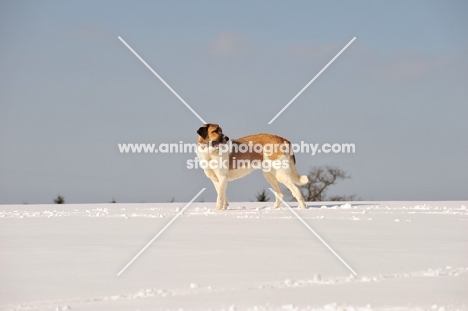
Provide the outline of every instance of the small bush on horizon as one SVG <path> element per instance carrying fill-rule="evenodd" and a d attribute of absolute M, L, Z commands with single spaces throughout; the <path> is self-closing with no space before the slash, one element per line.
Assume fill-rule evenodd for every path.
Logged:
<path fill-rule="evenodd" d="M 265 189 L 264 189 L 256 195 L 256 201 L 259 202 L 267 202 L 271 199 L 267 196 L 267 193 Z"/>
<path fill-rule="evenodd" d="M 64 204 L 65 202 L 65 198 L 63 196 L 59 195 L 54 199 L 54 203 L 59 204 Z"/>

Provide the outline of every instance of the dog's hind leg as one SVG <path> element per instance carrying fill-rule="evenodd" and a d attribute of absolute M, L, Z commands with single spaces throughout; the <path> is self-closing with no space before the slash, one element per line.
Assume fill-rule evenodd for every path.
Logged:
<path fill-rule="evenodd" d="M 226 210 L 229 205 L 229 201 L 228 200 L 227 195 L 225 195 L 224 206 L 223 204 L 223 209 Z"/>
<path fill-rule="evenodd" d="M 307 207 L 305 203 L 301 192 L 291 179 L 291 177 L 287 174 L 281 173 L 283 172 L 278 172 L 276 175 L 278 181 L 284 184 L 291 192 L 298 202 L 300 208 L 306 209 Z"/>
<path fill-rule="evenodd" d="M 275 196 L 275 202 L 273 206 L 273 208 L 278 208 L 281 203 L 282 203 L 281 199 L 283 199 L 283 195 L 284 196 L 279 185 L 278 181 L 275 176 L 270 170 L 270 172 L 266 172 L 264 171 L 263 173 L 265 178 L 279 197 Z"/>

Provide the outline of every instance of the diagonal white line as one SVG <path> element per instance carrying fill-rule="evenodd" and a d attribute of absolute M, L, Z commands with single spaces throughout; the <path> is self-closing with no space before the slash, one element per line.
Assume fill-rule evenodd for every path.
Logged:
<path fill-rule="evenodd" d="M 309 85 L 313 83 L 328 67 L 330 65 L 343 53 L 353 42 L 356 38 L 355 36 L 354 38 L 333 58 L 311 81 L 306 85 L 306 86 L 301 89 L 299 93 L 290 100 L 286 105 L 286 106 L 281 109 L 274 118 L 269 121 L 268 124 L 269 124 L 273 123 L 275 119 L 279 117 L 304 91 L 309 87 Z"/>
<path fill-rule="evenodd" d="M 283 204 L 285 204 L 292 213 L 303 223 L 305 227 L 315 235 L 332 253 L 333 254 L 355 275 L 357 275 L 357 273 L 339 256 L 322 238 L 304 221 L 280 196 L 278 196 L 276 192 L 271 188 L 268 189 L 277 197 L 277 198 L 281 200 Z"/>
<path fill-rule="evenodd" d="M 182 97 L 178 95 L 178 93 L 173 90 L 169 84 L 167 84 L 165 80 L 148 65 L 125 41 L 119 36 L 118 38 L 136 57 L 154 74 L 171 92 L 189 109 L 203 124 L 207 124 L 206 123 L 193 109 L 190 105 L 188 105 Z"/>
<path fill-rule="evenodd" d="M 137 259 L 154 241 L 172 224 L 193 202 L 206 188 L 204 188 L 199 191 L 199 193 L 195 195 L 191 201 L 189 202 L 174 216 L 169 223 L 164 226 L 152 240 L 147 243 L 143 249 L 139 251 L 137 255 L 135 255 L 131 261 L 116 275 L 119 276 Z"/>

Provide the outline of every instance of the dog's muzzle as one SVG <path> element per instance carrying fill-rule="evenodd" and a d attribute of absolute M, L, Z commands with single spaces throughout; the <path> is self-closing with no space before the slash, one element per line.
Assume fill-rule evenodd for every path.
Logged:
<path fill-rule="evenodd" d="M 229 137 L 225 136 L 222 137 L 222 138 L 216 141 L 210 141 L 211 146 L 215 148 L 219 146 L 221 144 L 225 144 L 229 141 Z"/>

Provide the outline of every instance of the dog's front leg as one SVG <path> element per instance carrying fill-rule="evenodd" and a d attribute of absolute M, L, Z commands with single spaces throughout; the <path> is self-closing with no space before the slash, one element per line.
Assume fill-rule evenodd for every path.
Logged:
<path fill-rule="evenodd" d="M 218 194 L 217 199 L 216 206 L 215 210 L 222 210 L 227 209 L 227 205 L 228 205 L 226 196 L 226 192 L 228 180 L 227 176 L 219 176 L 218 179 L 217 190 Z"/>
<path fill-rule="evenodd" d="M 225 195 L 224 196 L 225 198 L 223 206 L 221 209 L 222 210 L 226 210 L 229 205 L 228 199 L 226 194 L 225 193 L 227 192 L 224 192 Z M 219 188 L 219 181 L 212 180 L 217 194 L 219 196 L 220 191 Z"/>
<path fill-rule="evenodd" d="M 219 187 L 219 182 L 217 176 L 216 179 L 211 179 L 215 188 L 217 195 L 218 198 L 219 196 L 219 192 L 220 194 Z M 229 204 L 227 198 L 227 196 L 225 196 L 225 200 L 222 208 L 220 209 L 227 209 L 227 207 Z"/>
<path fill-rule="evenodd" d="M 226 193 L 227 185 L 229 178 L 228 179 L 229 173 L 229 150 L 225 150 L 224 148 L 219 148 L 219 156 L 218 158 L 216 174 L 218 178 L 217 190 L 218 194 L 215 210 L 223 210 L 227 209 L 228 203 Z"/>
<path fill-rule="evenodd" d="M 211 180 L 215 188 L 217 195 L 218 198 L 220 193 L 219 188 L 219 180 L 216 174 L 213 170 L 205 170 L 205 173 L 207 177 Z M 220 209 L 227 209 L 227 207 L 229 204 L 226 194 L 225 196 L 225 200 L 222 208 Z"/>

